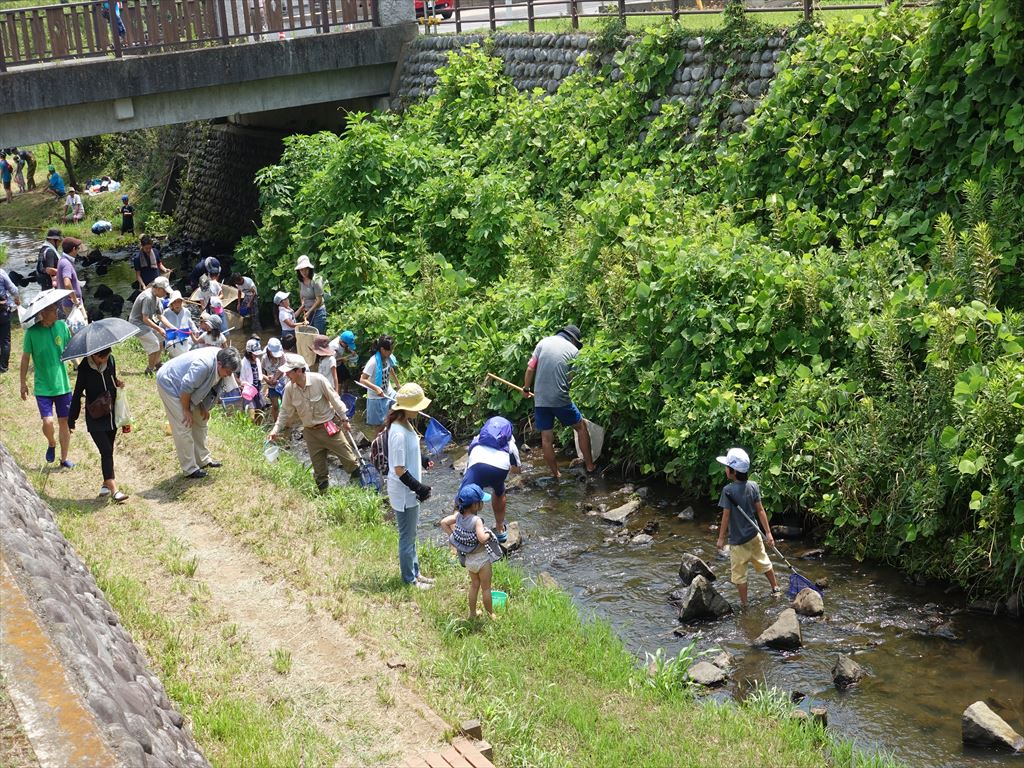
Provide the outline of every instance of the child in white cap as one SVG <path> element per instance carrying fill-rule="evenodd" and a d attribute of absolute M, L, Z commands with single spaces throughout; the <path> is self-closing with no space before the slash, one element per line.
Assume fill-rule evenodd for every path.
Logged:
<path fill-rule="evenodd" d="M 295 319 L 295 314 L 290 305 L 290 298 L 288 292 L 284 291 L 277 291 L 272 300 L 277 307 L 279 326 L 280 324 L 282 338 L 286 336 L 296 334 L 295 330 L 298 324 Z"/>
<path fill-rule="evenodd" d="M 737 587 L 741 608 L 746 608 L 748 595 L 747 580 L 748 565 L 752 564 L 756 572 L 765 574 L 772 588 L 772 594 L 777 596 L 780 591 L 772 565 L 767 555 L 760 531 L 752 516 L 756 514 L 770 546 L 774 546 L 774 541 L 761 500 L 761 495 L 757 483 L 748 480 L 750 462 L 748 454 L 741 448 L 730 448 L 725 456 L 719 456 L 716 460 L 725 466 L 726 476 L 730 482 L 723 488 L 719 503 L 722 513 L 717 544 L 719 551 L 723 553 L 727 535 L 730 547 L 731 580 Z"/>

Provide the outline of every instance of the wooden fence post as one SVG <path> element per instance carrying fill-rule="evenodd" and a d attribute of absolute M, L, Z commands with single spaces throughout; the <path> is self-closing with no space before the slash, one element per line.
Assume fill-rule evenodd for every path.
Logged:
<path fill-rule="evenodd" d="M 672 12 L 672 16 L 673 20 L 678 21 L 679 17 L 679 0 L 672 0 L 672 7 L 671 5 Z"/>
<path fill-rule="evenodd" d="M 495 1 L 496 0 L 489 0 L 488 4 L 489 16 L 489 27 L 492 32 L 496 31 Z"/>
<path fill-rule="evenodd" d="M 573 29 L 579 29 L 579 15 L 578 0 L 570 0 L 571 24 Z"/>
<path fill-rule="evenodd" d="M 111 30 L 115 58 L 122 58 L 121 38 L 119 32 L 117 21 L 118 21 L 117 7 L 116 6 L 117 0 L 108 0 L 108 14 Z"/>
<path fill-rule="evenodd" d="M 625 0 L 618 0 L 617 6 L 618 8 L 618 14 L 621 21 L 625 23 L 626 14 L 625 13 Z"/>
<path fill-rule="evenodd" d="M 456 33 L 462 33 L 461 10 L 461 4 L 460 0 L 454 0 L 454 10 Z"/>
<path fill-rule="evenodd" d="M 227 0 L 217 0 L 218 20 L 221 30 L 220 38 L 223 45 L 229 45 L 229 40 L 227 19 L 226 4 Z"/>
<path fill-rule="evenodd" d="M 6 72 L 6 55 L 3 40 L 3 36 L 8 27 L 6 14 L 2 20 L 0 20 L 0 72 Z"/>
<path fill-rule="evenodd" d="M 535 15 L 534 0 L 527 0 L 528 24 L 528 29 L 530 33 L 535 32 Z"/>
<path fill-rule="evenodd" d="M 803 0 L 803 15 L 805 20 L 810 21 L 812 17 L 813 10 L 812 7 L 812 0 Z"/>

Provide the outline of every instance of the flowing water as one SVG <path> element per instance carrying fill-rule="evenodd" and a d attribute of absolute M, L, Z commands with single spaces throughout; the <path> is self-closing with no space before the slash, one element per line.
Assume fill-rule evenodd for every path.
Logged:
<path fill-rule="evenodd" d="M 627 497 L 622 484 L 607 480 L 588 484 L 568 478 L 556 487 L 545 482 L 543 461 L 537 452 L 526 454 L 526 472 L 509 495 L 508 519 L 520 522 L 525 544 L 512 558 L 535 576 L 546 571 L 570 594 L 585 615 L 606 620 L 639 658 L 660 648 L 673 655 L 694 640 L 700 650 L 723 648 L 736 658 L 728 686 L 714 697 L 740 697 L 758 683 L 807 694 L 801 707 L 824 705 L 828 710 L 830 726 L 866 749 L 890 751 L 912 767 L 1020 765 L 1020 759 L 961 746 L 960 713 L 973 702 L 981 699 L 1019 731 L 1024 729 L 1024 623 L 965 612 L 963 597 L 942 587 L 914 585 L 894 570 L 829 555 L 813 560 L 797 559 L 810 545 L 784 541 L 778 546 L 794 565 L 813 580 L 828 579 L 824 618 L 802 620 L 804 647 L 792 654 L 753 648 L 749 644 L 787 604 L 784 598 L 772 599 L 766 580 L 751 573 L 751 605 L 746 612 L 701 625 L 680 626 L 666 595 L 678 585 L 677 569 L 684 551 L 700 555 L 720 577 L 714 585 L 736 606 L 736 590 L 728 581 L 728 563 L 715 558 L 717 512 L 705 501 L 684 498 L 671 488 L 651 488 L 644 507 L 626 522 L 635 533 L 656 526 L 651 544 L 639 546 L 612 535 L 617 528 L 588 513 L 586 505 L 615 507 Z M 435 522 L 444 516 L 461 479 L 448 456 L 426 477 L 435 494 L 423 507 L 420 537 L 443 543 Z M 79 275 L 90 283 L 87 297 L 102 283 L 126 298 L 123 314 L 127 314 L 134 275 L 126 254 L 108 254 L 113 260 L 102 277 L 86 266 Z M 27 274 L 33 270 L 38 242 L 20 234 L 0 232 L 0 242 L 8 245 L 8 268 Z M 849 654 L 872 675 L 847 692 L 836 691 L 829 672 L 838 653 Z M 677 518 L 687 506 L 696 510 L 692 521 Z M 37 290 L 34 284 L 23 290 L 27 299 Z M 784 588 L 786 569 L 776 564 Z"/>

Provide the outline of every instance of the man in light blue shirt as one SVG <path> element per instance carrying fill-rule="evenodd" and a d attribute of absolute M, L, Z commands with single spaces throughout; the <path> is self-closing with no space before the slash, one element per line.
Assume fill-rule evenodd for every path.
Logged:
<path fill-rule="evenodd" d="M 20 305 L 20 301 L 18 289 L 9 277 L 5 270 L 0 269 L 0 374 L 7 372 L 9 365 L 11 338 L 10 316 L 14 311 L 16 305 Z"/>
<path fill-rule="evenodd" d="M 207 476 L 206 467 L 219 468 L 222 464 L 212 458 L 206 446 L 209 414 L 220 392 L 238 388 L 233 375 L 239 370 L 241 362 L 238 352 L 232 347 L 225 348 L 207 347 L 188 352 L 173 359 L 163 366 L 157 374 L 158 391 L 167 413 L 179 463 L 185 476 L 192 479 L 200 479 Z"/>

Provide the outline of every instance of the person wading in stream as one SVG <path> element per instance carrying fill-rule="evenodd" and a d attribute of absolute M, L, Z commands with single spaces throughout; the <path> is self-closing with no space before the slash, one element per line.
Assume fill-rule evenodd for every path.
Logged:
<path fill-rule="evenodd" d="M 231 347 L 220 349 L 209 347 L 190 351 L 170 361 L 161 368 L 156 377 L 158 391 L 166 411 L 180 466 L 185 476 L 191 479 L 201 479 L 207 476 L 206 468 L 217 468 L 223 465 L 212 458 L 206 444 L 210 412 L 222 391 L 229 391 L 239 388 L 233 374 L 240 369 L 241 359 L 237 350 Z"/>
<path fill-rule="evenodd" d="M 580 411 L 572 401 L 569 393 L 572 361 L 578 356 L 582 343 L 580 329 L 574 325 L 567 325 L 555 335 L 542 339 L 537 345 L 528 363 L 524 378 L 524 396 L 534 398 L 534 419 L 536 428 L 541 431 L 543 455 L 553 477 L 558 481 L 560 473 L 555 454 L 553 429 L 555 417 L 562 425 L 571 427 L 576 431 L 587 474 L 597 471 L 592 458 L 589 433 Z M 536 390 L 531 389 L 536 380 Z"/>
<path fill-rule="evenodd" d="M 154 243 L 152 238 L 148 235 L 143 235 L 140 239 L 140 251 L 133 257 L 132 261 L 136 276 L 136 281 L 141 289 L 144 290 L 161 275 L 171 275 L 171 270 L 163 265 L 160 250 Z"/>
<path fill-rule="evenodd" d="M 48 464 L 55 460 L 56 441 L 54 433 L 53 413 L 55 409 L 59 426 L 60 466 L 73 469 L 74 465 L 68 458 L 71 436 L 68 424 L 72 390 L 66 367 L 60 358 L 72 336 L 65 321 L 58 318 L 57 305 L 51 304 L 38 311 L 38 321 L 24 332 L 23 351 L 20 368 L 20 390 L 22 400 L 27 400 L 29 391 L 27 380 L 30 363 L 34 366 L 34 378 L 33 391 L 42 423 L 42 431 L 48 442 L 45 458 Z"/>
<path fill-rule="evenodd" d="M 341 433 L 352 431 L 346 415 L 347 409 L 325 378 L 319 374 L 307 371 L 307 363 L 300 354 L 286 354 L 284 362 L 279 369 L 289 379 L 285 387 L 278 417 L 267 439 L 276 440 L 280 432 L 296 419 L 301 421 L 318 491 L 326 491 L 329 485 L 329 478 L 327 458 L 328 454 L 334 455 L 340 462 L 343 468 L 351 474 L 358 473 L 358 462 L 348 436 Z"/>
<path fill-rule="evenodd" d="M 774 541 L 761 500 L 760 490 L 756 482 L 748 481 L 750 462 L 748 454 L 740 448 L 730 448 L 725 456 L 720 456 L 715 459 L 724 466 L 729 483 L 723 489 L 719 503 L 722 513 L 717 544 L 719 552 L 723 552 L 727 535 L 730 546 L 731 581 L 737 586 L 741 608 L 745 609 L 747 605 L 747 575 L 748 565 L 753 564 L 754 570 L 765 575 L 772 588 L 772 596 L 778 596 L 781 591 L 758 528 L 750 518 L 755 512 L 766 534 L 769 546 L 774 546 Z"/>
<path fill-rule="evenodd" d="M 491 503 L 495 518 L 496 539 L 503 544 L 507 541 L 506 510 L 506 481 L 510 472 L 517 473 L 521 472 L 521 462 L 511 423 L 503 417 L 497 416 L 487 420 L 476 437 L 470 443 L 467 454 L 467 466 L 462 482 L 462 487 L 474 484 L 492 491 Z"/>

